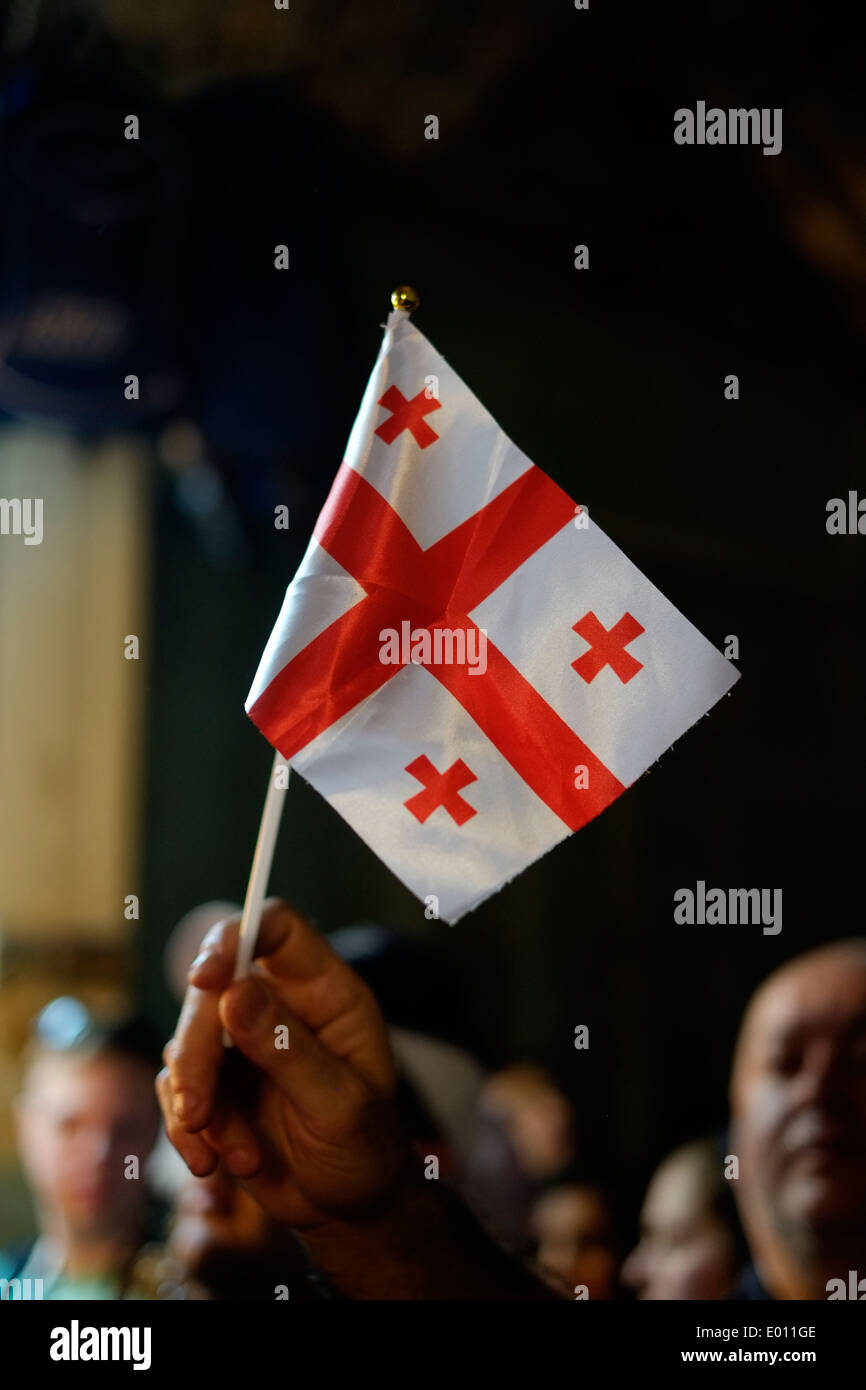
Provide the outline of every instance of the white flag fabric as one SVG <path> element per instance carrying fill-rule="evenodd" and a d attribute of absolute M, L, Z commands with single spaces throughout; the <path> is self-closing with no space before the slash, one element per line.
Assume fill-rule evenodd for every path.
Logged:
<path fill-rule="evenodd" d="M 607 806 L 733 685 L 739 673 L 647 579 L 574 501 L 512 443 L 474 395 L 401 310 L 393 312 L 341 466 L 263 655 L 245 706 L 271 744 L 329 801 L 408 888 L 448 922 L 454 922 Z"/>

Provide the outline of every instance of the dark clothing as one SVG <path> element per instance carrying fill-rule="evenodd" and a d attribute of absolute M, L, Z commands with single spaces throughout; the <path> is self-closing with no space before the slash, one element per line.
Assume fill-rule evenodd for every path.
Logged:
<path fill-rule="evenodd" d="M 730 1301 L 775 1301 L 762 1283 L 753 1264 L 750 1263 L 743 1268 L 729 1297 Z"/>

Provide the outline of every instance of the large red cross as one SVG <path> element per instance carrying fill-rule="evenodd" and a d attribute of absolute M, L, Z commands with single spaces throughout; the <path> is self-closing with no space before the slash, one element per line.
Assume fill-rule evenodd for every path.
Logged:
<path fill-rule="evenodd" d="M 438 806 L 442 806 L 460 827 L 477 813 L 459 794 L 460 790 L 478 779 L 462 759 L 458 759 L 444 773 L 439 773 L 427 755 L 421 755 L 404 769 L 422 783 L 425 788 L 403 804 L 423 824 Z"/>
<path fill-rule="evenodd" d="M 471 517 L 423 550 L 397 512 L 366 479 L 343 462 L 313 532 L 320 545 L 362 586 L 367 595 L 305 646 L 276 675 L 249 711 L 254 722 L 287 760 L 403 669 L 379 660 L 381 630 L 409 621 L 412 628 L 475 628 L 469 614 L 537 550 L 573 520 L 574 502 L 542 471 L 533 465 Z M 577 830 L 614 800 L 625 788 L 487 636 L 487 673 L 474 677 L 466 665 L 432 664 L 423 668 L 452 694 L 522 779 L 570 829 Z M 578 763 L 589 768 L 589 788 L 575 790 L 573 770 Z"/>
<path fill-rule="evenodd" d="M 390 418 L 377 427 L 373 432 L 387 444 L 391 444 L 404 430 L 409 429 L 420 448 L 424 449 L 439 437 L 423 417 L 431 412 L 441 408 L 441 402 L 434 397 L 429 397 L 423 389 L 411 400 L 406 399 L 398 387 L 391 385 L 377 403 L 393 412 Z"/>
<path fill-rule="evenodd" d="M 590 644 L 590 649 L 571 664 L 575 670 L 587 683 L 591 683 L 605 665 L 610 665 L 622 683 L 626 684 L 643 668 L 643 664 L 623 649 L 646 629 L 627 611 L 610 630 L 606 630 L 591 610 L 572 627 L 575 632 Z"/>

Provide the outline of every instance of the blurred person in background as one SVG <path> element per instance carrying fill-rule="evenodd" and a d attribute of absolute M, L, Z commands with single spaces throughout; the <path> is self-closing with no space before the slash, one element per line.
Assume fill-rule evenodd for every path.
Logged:
<path fill-rule="evenodd" d="M 743 1299 L 819 1299 L 862 1296 L 866 1288 L 858 1282 L 866 1276 L 866 939 L 850 939 L 800 955 L 773 973 L 755 993 L 745 1015 L 735 1052 L 731 1084 L 732 1130 L 731 1149 L 739 1157 L 739 1180 L 734 1186 L 753 1259 L 734 1295 Z"/>
<path fill-rule="evenodd" d="M 0 1253 L 0 1278 L 41 1280 L 44 1299 L 108 1299 L 149 1296 L 136 1286 L 135 1263 L 142 1246 L 159 1234 L 160 1218 L 141 1173 L 158 1134 L 159 1120 L 152 1087 L 160 1051 L 143 1020 L 131 1018 L 99 1023 L 77 999 L 61 996 L 38 1014 L 26 1052 L 15 1116 L 21 1165 L 33 1193 L 39 1230 L 37 1239 L 24 1247 Z"/>
<path fill-rule="evenodd" d="M 549 1271 L 564 1281 L 572 1296 L 604 1301 L 615 1299 L 619 1291 L 618 1276 L 621 1254 L 613 1213 L 604 1192 L 599 1187 L 586 1183 L 572 1182 L 552 1186 L 537 1199 L 532 1209 L 531 1226 L 537 1244 L 536 1261 L 542 1272 Z"/>
<path fill-rule="evenodd" d="M 515 1253 L 528 1254 L 533 1246 L 532 1204 L 545 1187 L 568 1172 L 578 1153 L 576 1114 L 573 1106 L 544 1068 L 526 1061 L 506 1066 L 488 1078 L 480 1095 L 472 1146 L 466 1160 L 461 1192 L 492 1234 L 504 1247 Z"/>
<path fill-rule="evenodd" d="M 549 1179 L 567 1167 L 574 1157 L 576 1149 L 576 1132 L 573 1106 L 543 1067 L 527 1063 L 509 1065 L 487 1081 L 482 1098 L 482 1108 L 503 1121 L 523 1171 L 537 1181 Z"/>
<path fill-rule="evenodd" d="M 715 1300 L 729 1297 L 748 1255 L 732 1193 L 733 1181 L 725 1178 L 725 1156 L 716 1141 L 707 1139 L 683 1145 L 663 1160 L 650 1181 L 641 1210 L 639 1243 L 625 1261 L 621 1276 L 641 1300 Z"/>

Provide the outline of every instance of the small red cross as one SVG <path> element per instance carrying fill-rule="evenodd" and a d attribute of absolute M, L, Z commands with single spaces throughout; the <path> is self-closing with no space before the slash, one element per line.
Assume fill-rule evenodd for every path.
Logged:
<path fill-rule="evenodd" d="M 440 804 L 460 827 L 477 813 L 458 793 L 461 789 L 477 779 L 462 759 L 458 759 L 441 775 L 426 755 L 421 755 L 404 769 L 424 784 L 424 789 L 403 804 L 422 824 Z"/>
<path fill-rule="evenodd" d="M 377 403 L 393 412 L 390 418 L 377 427 L 374 433 L 387 444 L 392 443 L 404 430 L 409 429 L 420 448 L 425 448 L 439 438 L 423 417 L 441 407 L 440 401 L 434 397 L 428 397 L 423 390 L 410 400 L 406 399 L 397 386 L 391 385 Z"/>
<path fill-rule="evenodd" d="M 589 611 L 572 629 L 590 644 L 590 649 L 571 664 L 577 673 L 589 684 L 606 664 L 612 668 L 623 684 L 627 683 L 643 668 L 643 664 L 623 650 L 625 646 L 646 631 L 628 611 L 610 630 L 606 630 L 593 612 Z"/>

